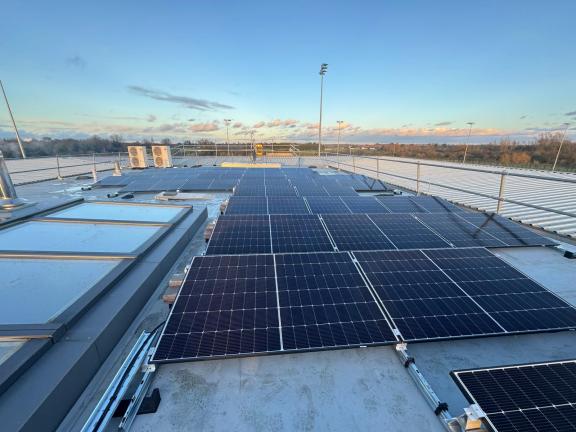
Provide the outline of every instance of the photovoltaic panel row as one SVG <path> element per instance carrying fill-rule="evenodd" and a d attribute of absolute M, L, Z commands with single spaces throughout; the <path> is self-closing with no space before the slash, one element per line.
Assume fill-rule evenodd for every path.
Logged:
<path fill-rule="evenodd" d="M 291 352 L 393 343 L 397 340 L 376 301 L 348 254 L 342 253 L 299 254 L 196 257 L 168 318 L 153 358 L 154 363 L 280 352 Z"/>
<path fill-rule="evenodd" d="M 390 211 L 383 206 L 380 202 L 373 197 L 365 196 L 345 196 L 340 198 L 352 213 L 358 214 L 361 213 L 389 213 Z"/>
<path fill-rule="evenodd" d="M 455 371 L 451 375 L 470 403 L 478 404 L 487 415 L 486 421 L 495 432 L 511 432 L 572 431 L 576 430 L 576 360 L 562 361 Z"/>
<path fill-rule="evenodd" d="M 492 247 L 504 247 L 508 245 L 505 242 L 484 230 L 466 221 L 457 214 L 451 213 L 440 214 L 418 214 L 415 217 L 456 247 L 473 247 L 477 246 Z"/>
<path fill-rule="evenodd" d="M 391 242 L 381 230 L 372 222 L 368 216 L 363 214 L 345 215 L 331 215 L 329 214 L 322 217 L 325 224 L 338 249 L 342 251 L 361 250 L 379 250 L 396 249 L 395 245 Z"/>
<path fill-rule="evenodd" d="M 519 224 L 495 214 L 477 213 L 459 213 L 458 216 L 463 219 L 493 236 L 510 246 L 541 245 L 556 245 L 557 243 L 523 227 Z"/>
<path fill-rule="evenodd" d="M 483 248 L 467 249 L 446 249 L 414 251 L 353 252 L 357 259 L 401 334 L 404 340 L 413 341 L 513 333 L 532 332 L 572 329 L 576 327 L 576 309 Z"/>
<path fill-rule="evenodd" d="M 209 242 L 206 254 L 209 255 L 232 254 L 246 254 L 269 253 L 272 251 L 269 219 L 269 215 L 223 215 L 219 217 Z"/>
<path fill-rule="evenodd" d="M 230 196 L 226 210 L 226 215 L 235 214 L 239 215 L 242 214 L 260 214 L 264 215 L 268 214 L 268 202 L 266 196 Z"/>

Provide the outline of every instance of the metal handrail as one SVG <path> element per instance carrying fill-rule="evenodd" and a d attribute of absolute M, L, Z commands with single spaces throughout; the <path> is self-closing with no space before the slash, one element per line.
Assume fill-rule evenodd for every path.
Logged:
<path fill-rule="evenodd" d="M 492 195 L 447 185 L 426 180 L 429 185 L 440 187 L 482 197 L 492 199 L 498 202 L 497 212 L 499 213 L 501 209 L 501 203 L 505 202 L 544 211 L 571 217 L 576 218 L 576 213 L 573 213 L 532 204 L 519 201 L 507 198 L 504 198 L 504 183 L 503 179 L 507 176 L 511 176 L 514 174 L 504 171 L 498 173 L 501 177 L 499 196 Z M 383 172 L 366 167 L 361 167 L 360 169 L 371 172 L 377 173 L 378 178 L 381 175 L 395 177 L 416 182 L 416 190 L 419 194 L 419 185 L 421 181 L 420 176 L 412 177 Z M 335 163 L 342 165 L 353 167 L 355 173 L 356 171 L 356 164 L 354 159 L 352 164 L 346 162 L 323 159 L 327 162 Z M 566 179 L 549 178 L 546 180 L 557 181 L 561 181 Z M 426 165 L 418 161 L 415 165 Z M 576 181 L 569 181 L 569 183 L 576 183 Z M 443 166 L 439 166 L 443 168 L 452 168 Z M 532 176 L 535 178 L 541 178 L 537 176 Z M 353 156 L 355 159 L 357 156 Z"/>

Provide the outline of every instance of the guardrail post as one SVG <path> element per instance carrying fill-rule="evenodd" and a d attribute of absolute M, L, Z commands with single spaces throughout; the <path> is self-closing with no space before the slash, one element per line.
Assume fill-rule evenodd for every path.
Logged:
<path fill-rule="evenodd" d="M 380 175 L 379 160 L 379 158 L 376 159 L 377 163 L 377 179 L 379 179 Z"/>
<path fill-rule="evenodd" d="M 355 162 L 356 158 L 353 154 L 352 158 L 353 166 L 353 172 L 356 173 L 356 164 Z"/>
<path fill-rule="evenodd" d="M 504 202 L 503 202 L 505 186 L 505 181 L 507 173 L 508 172 L 504 171 L 501 174 L 500 178 L 500 182 L 498 200 L 496 212 L 497 213 L 499 214 L 501 212 Z"/>
<path fill-rule="evenodd" d="M 56 158 L 57 175 L 57 179 L 59 180 L 63 180 L 62 179 L 60 168 L 59 156 L 57 153 Z"/>
<path fill-rule="evenodd" d="M 96 158 L 95 153 L 93 153 L 93 164 L 92 173 L 94 181 L 95 182 L 99 181 L 98 180 L 97 175 Z"/>
<path fill-rule="evenodd" d="M 420 161 L 418 161 L 417 164 L 417 168 L 416 187 L 416 192 L 418 196 L 420 193 L 420 178 L 421 168 Z"/>

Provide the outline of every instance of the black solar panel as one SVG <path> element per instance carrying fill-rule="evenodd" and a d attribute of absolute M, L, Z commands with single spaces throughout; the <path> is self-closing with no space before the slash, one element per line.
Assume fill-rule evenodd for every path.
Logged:
<path fill-rule="evenodd" d="M 228 356 L 273 352 L 281 350 L 274 259 L 272 255 L 252 255 L 248 256 L 229 256 L 195 257 L 185 281 L 173 306 L 155 352 L 153 361 L 160 362 L 190 360 Z"/>
<path fill-rule="evenodd" d="M 271 228 L 273 251 L 274 253 L 334 251 L 334 249 L 324 228 L 318 216 L 309 214 L 307 215 L 273 215 L 270 217 L 271 221 Z"/>
<path fill-rule="evenodd" d="M 339 197 L 330 197 L 308 196 L 306 199 L 310 208 L 312 213 L 317 214 L 349 214 L 351 213 L 349 209 Z"/>
<path fill-rule="evenodd" d="M 392 196 L 394 197 L 386 196 L 378 196 L 377 198 L 383 206 L 387 209 L 392 213 L 428 213 L 425 209 L 418 206 L 407 196 Z"/>
<path fill-rule="evenodd" d="M 350 347 L 355 346 L 392 343 L 396 341 L 388 323 L 348 254 L 344 253 L 314 253 L 308 254 L 276 255 L 276 267 L 280 305 L 283 346 L 285 350 L 303 350 L 321 348 Z"/>
<path fill-rule="evenodd" d="M 281 197 L 286 196 L 284 197 L 297 196 L 296 191 L 292 185 L 288 184 L 281 183 L 277 184 L 273 183 L 274 184 L 266 184 L 266 195 L 269 197 L 277 197 L 275 196 Z"/>
<path fill-rule="evenodd" d="M 330 234 L 339 250 L 343 251 L 358 250 L 379 250 L 396 249 L 395 245 L 392 243 L 366 215 L 362 214 L 334 215 L 328 214 L 322 216 Z"/>
<path fill-rule="evenodd" d="M 460 213 L 465 211 L 451 203 L 438 197 L 428 196 L 415 196 L 410 198 L 414 203 L 431 213 L 454 212 Z"/>
<path fill-rule="evenodd" d="M 449 250 L 436 250 L 424 252 L 477 303 L 509 332 L 537 331 L 552 329 L 574 328 L 576 324 L 576 310 L 569 304 L 486 250 L 482 249 L 453 249 Z"/>
<path fill-rule="evenodd" d="M 467 222 L 457 214 L 453 213 L 439 213 L 435 214 L 419 214 L 415 217 L 456 247 L 472 247 L 476 246 L 495 247 L 503 247 L 507 245 L 504 242 L 475 226 Z"/>
<path fill-rule="evenodd" d="M 350 196 L 341 197 L 341 199 L 346 205 L 352 213 L 391 213 L 385 207 L 380 204 L 380 202 L 373 197 L 359 196 L 354 197 Z"/>
<path fill-rule="evenodd" d="M 442 338 L 452 338 L 512 333 L 572 329 L 576 327 L 576 309 L 484 249 L 444 249 L 416 251 L 353 252 L 405 340 L 417 341 Z"/>
<path fill-rule="evenodd" d="M 272 251 L 271 244 L 269 216 L 265 215 L 230 215 L 226 214 L 219 217 L 209 242 L 206 255 L 233 254 L 248 254 L 269 253 Z"/>
<path fill-rule="evenodd" d="M 226 214 L 268 214 L 267 198 L 264 196 L 259 197 L 241 196 L 231 196 L 228 203 L 226 210 Z"/>
<path fill-rule="evenodd" d="M 372 214 L 368 216 L 394 244 L 399 249 L 415 249 L 438 248 L 449 248 L 452 246 L 445 241 L 418 221 L 410 214 Z"/>
<path fill-rule="evenodd" d="M 268 197 L 268 209 L 270 214 L 310 214 L 310 213 L 303 198 L 301 197 L 288 197 Z"/>
<path fill-rule="evenodd" d="M 553 241 L 527 229 L 521 225 L 495 214 L 473 213 L 459 213 L 458 216 L 486 232 L 496 237 L 507 245 L 512 246 L 552 245 L 558 244 Z"/>
<path fill-rule="evenodd" d="M 264 183 L 258 184 L 251 184 L 241 183 L 235 187 L 234 192 L 234 196 L 266 196 L 266 189 Z"/>
<path fill-rule="evenodd" d="M 576 430 L 576 360 L 554 362 L 454 371 L 451 375 L 470 403 L 478 404 L 485 413 L 487 422 L 495 432 L 513 432 L 572 431 Z"/>
<path fill-rule="evenodd" d="M 310 196 L 308 197 L 317 196 L 329 196 L 328 192 L 320 185 L 316 183 L 312 180 L 308 179 L 309 180 L 300 180 L 298 181 L 292 180 L 292 182 L 295 186 L 299 196 Z"/>

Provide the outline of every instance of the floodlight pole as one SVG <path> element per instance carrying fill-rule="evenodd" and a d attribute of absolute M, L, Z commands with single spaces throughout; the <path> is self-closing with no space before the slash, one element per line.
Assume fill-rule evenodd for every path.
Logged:
<path fill-rule="evenodd" d="M 341 126 L 343 122 L 342 120 L 337 120 L 338 126 L 338 133 L 337 150 L 337 156 L 339 157 L 340 138 L 341 136 Z"/>
<path fill-rule="evenodd" d="M 230 156 L 230 152 L 229 133 L 229 125 L 231 121 L 231 119 L 224 119 L 224 122 L 226 126 L 226 135 L 227 149 L 228 157 Z"/>
<path fill-rule="evenodd" d="M 323 78 L 327 71 L 327 68 L 328 64 L 324 63 L 321 66 L 319 74 L 321 76 L 320 97 L 320 102 L 319 125 L 318 148 L 318 157 L 322 156 L 321 155 L 321 151 L 322 129 L 322 119 L 323 97 Z"/>
<path fill-rule="evenodd" d="M 559 157 L 561 150 L 567 134 L 567 131 L 570 125 L 571 124 L 567 123 L 566 122 L 564 132 L 559 146 L 557 154 L 555 158 L 554 165 L 553 163 L 552 171 L 555 171 L 556 167 Z"/>
<path fill-rule="evenodd" d="M 469 131 L 466 144 L 465 146 L 465 150 L 463 158 L 463 164 L 467 163 L 466 162 L 467 153 L 470 139 L 472 126 L 474 125 L 474 122 L 469 122 L 467 123 L 469 126 Z"/>
<path fill-rule="evenodd" d="M 26 159 L 26 155 L 23 146 L 19 133 L 9 102 L 6 94 L 1 79 L 0 82 L 0 88 L 2 91 L 5 102 L 12 122 L 15 132 L 20 151 L 23 159 Z"/>

